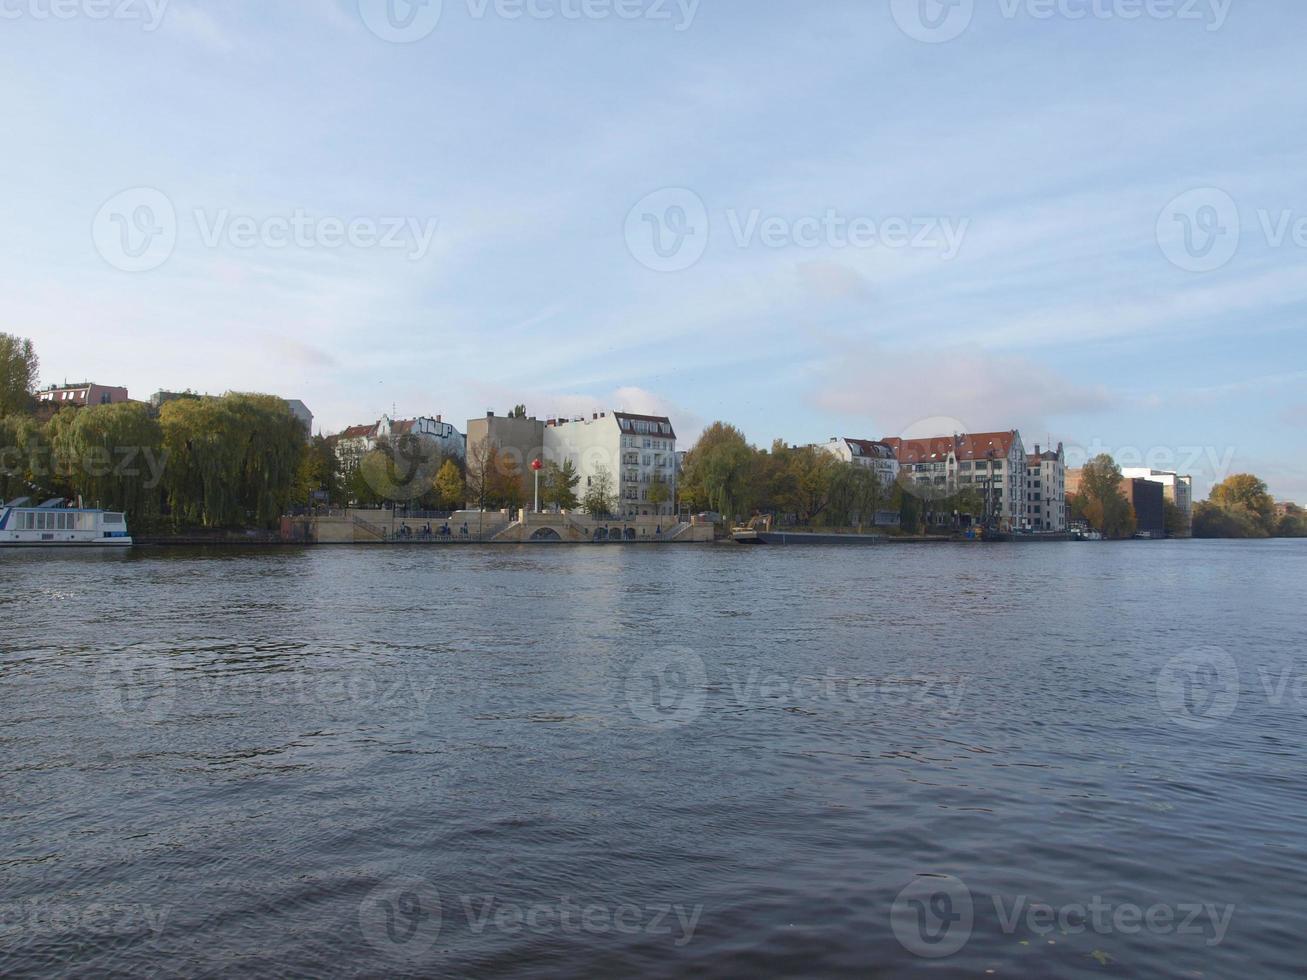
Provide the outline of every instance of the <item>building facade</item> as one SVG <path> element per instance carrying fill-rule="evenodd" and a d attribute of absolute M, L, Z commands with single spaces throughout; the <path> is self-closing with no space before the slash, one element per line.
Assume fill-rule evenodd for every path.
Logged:
<path fill-rule="evenodd" d="M 610 475 L 615 498 L 612 505 L 620 517 L 670 517 L 675 514 L 678 470 L 675 430 L 668 418 L 619 412 L 593 413 L 590 418 L 550 419 L 544 424 L 544 457 L 561 466 L 566 460 L 571 462 L 580 478 L 576 495 L 583 498 L 603 469 Z"/>
<path fill-rule="evenodd" d="M 926 500 L 939 499 L 967 490 L 978 492 L 997 526 L 1006 532 L 1026 526 L 1027 458 L 1019 431 L 1006 431 L 931 437 L 926 439 L 884 439 L 894 449 L 898 459 L 900 482 Z M 968 515 L 982 521 L 983 515 Z"/>
<path fill-rule="evenodd" d="M 455 458 L 461 461 L 466 458 L 466 439 L 452 424 L 443 422 L 443 417 L 394 420 L 384 415 L 377 423 L 349 427 L 335 437 L 335 452 L 343 474 L 355 470 L 364 457 L 381 443 L 405 437 L 412 437 L 418 439 L 425 453 L 428 449 L 442 459 Z"/>
<path fill-rule="evenodd" d="M 1064 447 L 1060 442 L 1056 451 L 1044 450 L 1038 445 L 1028 459 L 1026 479 L 1026 525 L 1030 530 L 1040 533 L 1065 533 L 1068 526 L 1066 499 L 1066 471 Z"/>
<path fill-rule="evenodd" d="M 1191 476 L 1178 474 L 1174 472 L 1145 468 L 1122 468 L 1123 477 L 1127 479 L 1143 479 L 1162 484 L 1164 499 L 1171 502 L 1181 514 L 1181 528 L 1178 536 L 1187 537 L 1192 535 L 1193 502 L 1193 482 Z"/>
<path fill-rule="evenodd" d="M 1120 487 L 1122 493 L 1133 508 L 1136 519 L 1136 531 L 1139 535 L 1158 538 L 1165 537 L 1164 486 L 1160 483 L 1140 478 L 1127 478 L 1122 480 Z"/>
<path fill-rule="evenodd" d="M 856 439 L 847 438 L 832 438 L 829 442 L 815 447 L 825 450 L 844 462 L 871 470 L 880 480 L 884 486 L 891 487 L 898 477 L 899 463 L 893 446 L 884 441 Z"/>
<path fill-rule="evenodd" d="M 105 386 L 87 382 L 73 385 L 54 386 L 36 393 L 40 407 L 52 407 L 56 409 L 68 406 L 79 408 L 88 406 L 127 403 L 129 399 L 128 390 L 123 387 Z"/>

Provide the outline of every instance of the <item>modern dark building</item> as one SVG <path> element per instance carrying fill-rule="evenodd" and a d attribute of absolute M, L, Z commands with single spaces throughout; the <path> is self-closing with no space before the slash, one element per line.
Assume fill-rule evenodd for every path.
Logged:
<path fill-rule="evenodd" d="M 1139 478 L 1123 479 L 1121 486 L 1122 491 L 1134 509 L 1137 521 L 1137 533 L 1160 538 L 1165 536 L 1164 487 L 1162 483 Z"/>

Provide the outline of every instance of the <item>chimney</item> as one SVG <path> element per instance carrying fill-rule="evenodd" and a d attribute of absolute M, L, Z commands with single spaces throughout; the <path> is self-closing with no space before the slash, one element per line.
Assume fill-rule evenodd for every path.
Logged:
<path fill-rule="evenodd" d="M 442 423 L 443 420 L 441 415 L 438 414 L 434 420 L 438 423 Z"/>

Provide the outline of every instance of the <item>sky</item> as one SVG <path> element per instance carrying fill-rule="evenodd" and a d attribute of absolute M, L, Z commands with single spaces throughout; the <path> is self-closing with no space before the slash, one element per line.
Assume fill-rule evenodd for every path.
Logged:
<path fill-rule="evenodd" d="M 1301 53 L 1307 4 L 1286 0 L 288 0 L 0 0 L 0 95 L 4 108 L 0 329 L 35 341 L 44 385 L 85 380 L 126 386 L 140 400 L 156 390 L 265 391 L 306 401 L 323 433 L 397 413 L 462 420 L 523 403 L 540 418 L 610 409 L 671 415 L 685 449 L 711 420 L 729 420 L 759 444 L 1019 428 L 1028 447 L 1065 442 L 1072 464 L 1105 450 L 1123 463 L 1192 472 L 1201 497 L 1215 478 L 1252 470 L 1280 497 L 1307 503 L 1307 73 Z"/>

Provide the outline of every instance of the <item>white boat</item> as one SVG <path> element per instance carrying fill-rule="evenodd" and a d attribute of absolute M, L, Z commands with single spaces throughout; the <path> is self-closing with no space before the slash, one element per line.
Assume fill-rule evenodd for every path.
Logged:
<path fill-rule="evenodd" d="M 58 498 L 46 501 L 38 506 L 30 503 L 29 498 L 20 498 L 8 503 L 0 503 L 0 548 L 34 547 L 73 548 L 124 548 L 133 545 L 124 514 L 96 509 L 68 508 L 65 500 Z"/>

